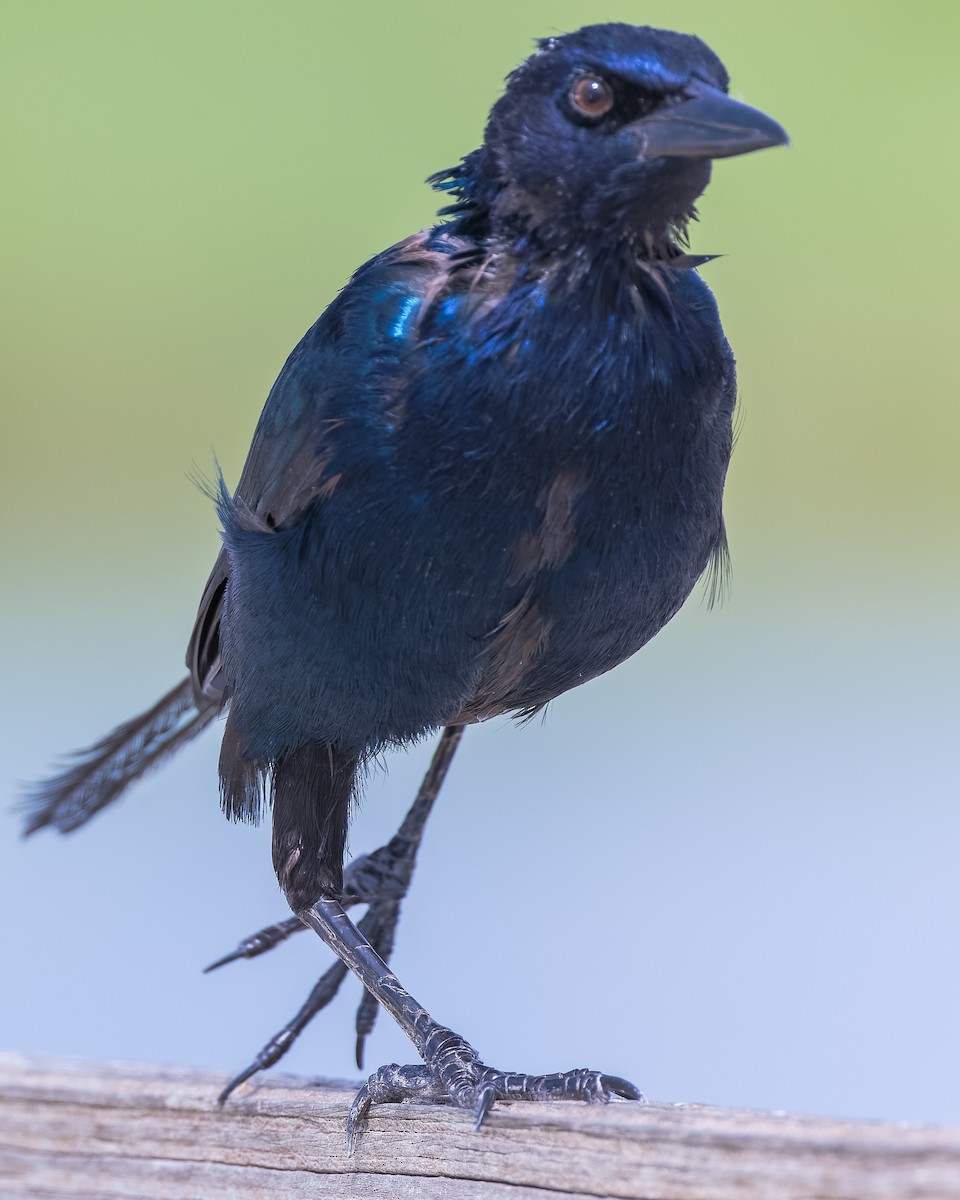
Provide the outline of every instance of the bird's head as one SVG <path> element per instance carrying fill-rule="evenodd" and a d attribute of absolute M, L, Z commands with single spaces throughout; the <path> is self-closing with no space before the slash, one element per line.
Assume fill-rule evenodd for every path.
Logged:
<path fill-rule="evenodd" d="M 615 23 L 585 27 L 568 35 L 542 40 L 537 51 L 509 76 L 505 92 L 491 110 L 483 146 L 465 159 L 459 168 L 433 180 L 460 197 L 459 211 L 496 234 L 528 237 L 551 249 L 574 249 L 586 239 L 634 242 L 641 253 L 663 256 L 695 211 L 695 202 L 710 180 L 711 160 L 788 142 L 784 129 L 764 114 L 727 96 L 728 74 L 717 56 L 695 36 Z"/>

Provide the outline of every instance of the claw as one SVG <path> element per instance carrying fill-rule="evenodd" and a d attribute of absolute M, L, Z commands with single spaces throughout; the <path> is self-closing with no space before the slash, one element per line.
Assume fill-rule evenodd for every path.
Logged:
<path fill-rule="evenodd" d="M 239 958 L 250 958 L 258 956 L 269 951 L 293 934 L 302 931 L 306 928 L 295 916 L 266 927 L 242 940 L 234 950 L 206 967 L 203 973 L 208 973 Z"/>
<path fill-rule="evenodd" d="M 260 1068 L 254 1063 L 249 1066 L 228 1083 L 217 1098 L 217 1106 L 222 1108 L 234 1090 L 256 1073 Z"/>
<path fill-rule="evenodd" d="M 347 1122 L 346 1135 L 347 1141 L 346 1148 L 348 1157 L 352 1157 L 367 1126 L 367 1119 L 372 1100 L 368 1085 L 364 1084 L 357 1093 L 352 1103 Z"/>
<path fill-rule="evenodd" d="M 631 1082 L 621 1077 L 609 1076 L 603 1076 L 603 1082 L 607 1091 L 624 1099 L 645 1103 L 645 1098 L 642 1092 Z"/>
<path fill-rule="evenodd" d="M 207 974 L 233 961 L 246 956 L 240 948 L 238 948 L 203 968 L 203 973 Z"/>
<path fill-rule="evenodd" d="M 496 1097 L 496 1092 L 493 1084 L 489 1084 L 482 1090 L 476 1113 L 475 1130 L 479 1131 L 491 1109 Z"/>
<path fill-rule="evenodd" d="M 270 1040 L 248 1066 L 228 1084 L 218 1098 L 217 1104 L 222 1107 L 229 1095 L 242 1083 L 258 1072 L 273 1066 L 283 1057 L 298 1034 L 300 1029 L 288 1025 Z"/>

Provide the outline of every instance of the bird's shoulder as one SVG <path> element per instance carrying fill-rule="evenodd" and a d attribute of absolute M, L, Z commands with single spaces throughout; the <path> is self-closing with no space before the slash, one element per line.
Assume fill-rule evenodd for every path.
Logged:
<path fill-rule="evenodd" d="M 248 513 L 269 528 L 284 524 L 304 510 L 325 485 L 324 449 L 330 434 L 346 421 L 359 422 L 378 414 L 384 400 L 405 370 L 409 354 L 420 336 L 422 315 L 442 295 L 475 248 L 472 242 L 455 236 L 440 226 L 410 236 L 364 263 L 290 353 L 265 402 L 237 489 L 237 498 Z"/>

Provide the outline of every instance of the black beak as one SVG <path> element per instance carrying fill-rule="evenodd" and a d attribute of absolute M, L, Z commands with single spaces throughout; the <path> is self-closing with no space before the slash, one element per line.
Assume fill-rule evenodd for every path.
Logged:
<path fill-rule="evenodd" d="M 719 90 L 695 81 L 685 89 L 685 98 L 654 112 L 636 123 L 637 132 L 641 135 L 643 156 L 651 157 L 723 158 L 773 146 L 789 144 L 788 135 L 780 125 L 764 113 L 731 98 Z"/>

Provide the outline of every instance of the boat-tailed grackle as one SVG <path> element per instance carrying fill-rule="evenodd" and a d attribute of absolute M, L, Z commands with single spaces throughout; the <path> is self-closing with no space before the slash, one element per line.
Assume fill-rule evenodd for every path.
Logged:
<path fill-rule="evenodd" d="M 124 725 L 31 792 L 27 829 L 74 829 L 119 795 L 128 783 L 225 713 L 220 762 L 221 799 L 227 816 L 246 821 L 272 810 L 274 868 L 295 917 L 248 939 L 224 960 L 261 953 L 298 928 L 312 927 L 339 957 L 298 1014 L 229 1088 L 279 1057 L 351 970 L 367 989 L 357 1017 L 358 1055 L 381 1004 L 410 1036 L 423 1065 L 381 1068 L 360 1091 L 348 1122 L 353 1145 L 376 1101 L 446 1097 L 483 1118 L 497 1098 L 638 1098 L 632 1083 L 584 1069 L 536 1077 L 490 1069 L 463 1038 L 435 1021 L 386 966 L 424 823 L 465 725 L 501 714 L 529 716 L 559 695 L 630 658 L 676 613 L 705 569 L 726 557 L 722 502 L 736 394 L 734 359 L 684 233 L 710 176 L 712 160 L 785 143 L 786 133 L 768 116 L 729 97 L 727 72 L 712 50 L 694 36 L 608 23 L 548 39 L 514 72 L 492 110 L 481 147 L 430 181 L 447 197 L 439 223 L 393 246 L 360 267 L 289 357 L 266 401 L 238 487 L 216 494 L 223 544 L 206 586 L 188 651 L 189 676 L 150 710 Z M 407 820 L 391 843 L 343 870 L 345 836 L 358 774 L 371 755 L 442 729 L 441 745 Z M 360 902 L 370 905 L 358 928 L 344 910 Z"/>

